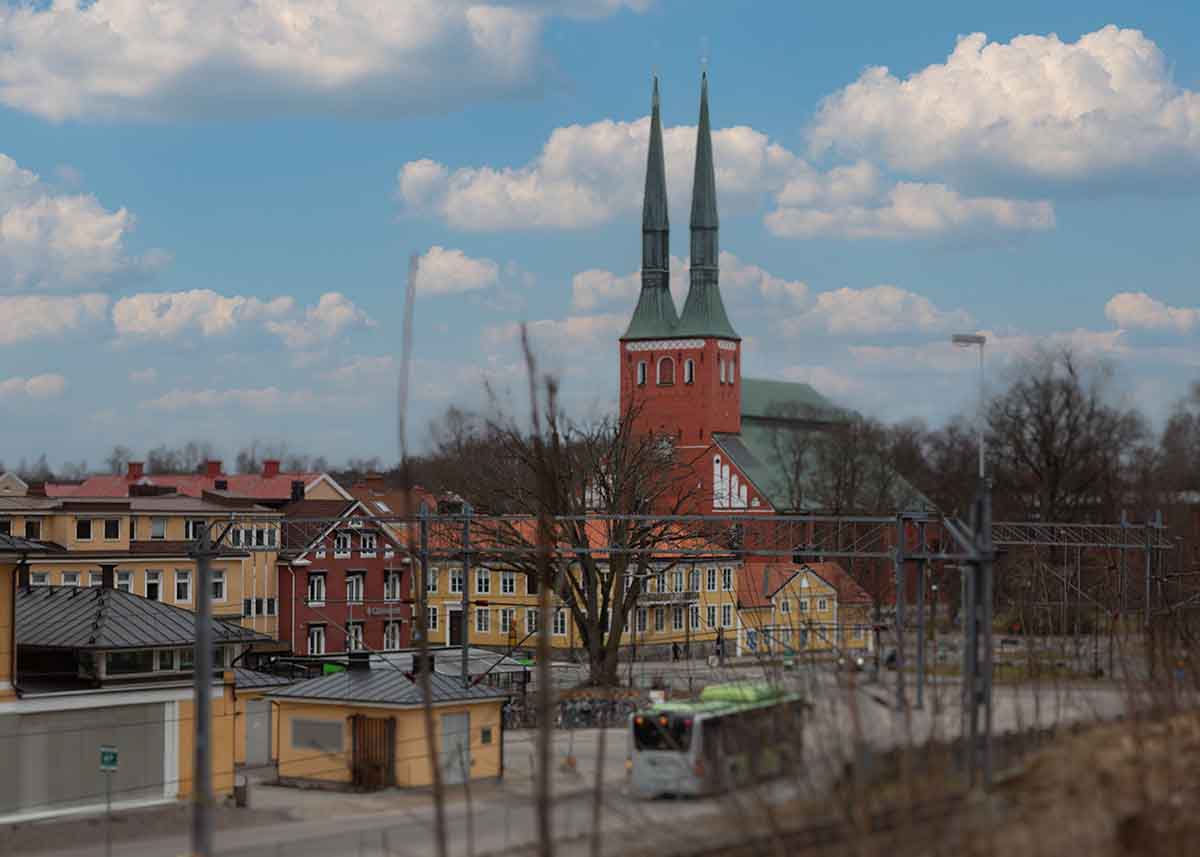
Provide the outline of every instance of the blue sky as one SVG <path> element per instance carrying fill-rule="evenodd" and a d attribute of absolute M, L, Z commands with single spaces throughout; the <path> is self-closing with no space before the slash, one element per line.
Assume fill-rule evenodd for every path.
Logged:
<path fill-rule="evenodd" d="M 933 422 L 972 406 L 972 361 L 946 344 L 951 331 L 986 330 L 993 378 L 1038 344 L 1066 343 L 1117 366 L 1118 392 L 1157 420 L 1200 374 L 1200 251 L 1193 237 L 1200 210 L 1200 72 L 1193 48 L 1200 23 L 1190 4 L 1043 3 L 878 5 L 702 2 L 698 0 L 399 0 L 385 5 L 358 0 L 177 0 L 166 17 L 138 1 L 0 3 L 0 462 L 35 456 L 99 463 L 108 448 L 209 439 L 229 457 L 255 438 L 334 458 L 396 455 L 394 389 L 407 256 L 422 255 L 410 434 L 420 447 L 428 419 L 450 404 L 479 405 L 485 380 L 519 387 L 514 325 L 529 320 L 547 364 L 563 373 L 569 404 L 580 415 L 607 411 L 615 399 L 615 340 L 635 300 L 640 197 L 651 74 L 661 75 L 677 285 L 684 288 L 691 160 L 701 58 L 708 57 L 722 222 L 722 284 L 750 374 L 809 381 L 833 398 L 887 420 L 918 416 Z"/>

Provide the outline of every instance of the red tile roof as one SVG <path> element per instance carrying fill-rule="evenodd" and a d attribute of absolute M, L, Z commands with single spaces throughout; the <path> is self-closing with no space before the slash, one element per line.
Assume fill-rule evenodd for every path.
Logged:
<path fill-rule="evenodd" d="M 202 474 L 169 474 L 147 475 L 133 480 L 126 475 L 104 475 L 92 476 L 79 483 L 45 483 L 46 494 L 51 497 L 128 497 L 130 485 L 146 485 L 169 486 L 179 493 L 195 497 L 201 496 L 203 492 L 217 490 L 216 483 L 219 479 L 227 484 L 222 490 L 230 494 L 265 500 L 288 500 L 291 496 L 291 484 L 293 480 L 303 481 L 306 487 L 322 477 L 322 473 L 305 472 L 301 473 L 280 473 L 274 476 L 259 474 L 222 474 L 214 476 Z"/>
<path fill-rule="evenodd" d="M 796 568 L 767 564 L 746 563 L 737 577 L 737 599 L 739 608 L 767 608 L 771 606 L 773 596 L 797 574 Z"/>
<path fill-rule="evenodd" d="M 839 605 L 871 603 L 871 597 L 859 583 L 837 563 L 831 562 L 804 563 L 807 568 L 837 589 Z"/>

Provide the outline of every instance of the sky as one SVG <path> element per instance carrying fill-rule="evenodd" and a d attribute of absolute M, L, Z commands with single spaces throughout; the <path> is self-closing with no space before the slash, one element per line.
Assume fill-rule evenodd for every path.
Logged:
<path fill-rule="evenodd" d="M 429 422 L 449 406 L 483 407 L 490 388 L 514 409 L 523 407 L 518 325 L 528 322 L 542 366 L 562 376 L 566 405 L 582 419 L 614 410 L 617 342 L 637 298 L 641 200 L 652 76 L 661 80 L 676 300 L 686 291 L 687 220 L 701 69 L 708 69 L 721 224 L 721 291 L 743 345 L 745 375 L 808 382 L 839 403 L 884 420 L 919 418 L 933 424 L 973 408 L 977 357 L 948 343 L 952 332 L 986 333 L 988 385 L 995 387 L 1037 345 L 1066 346 L 1115 368 L 1114 395 L 1160 422 L 1200 373 L 1200 57 L 1200 10 L 1190 3 L 1040 2 L 852 5 L 701 0 L 277 0 L 0 0 L 0 460 L 102 461 L 109 448 L 208 441 L 228 458 L 254 440 L 332 459 L 398 456 L 396 392 L 409 257 L 419 257 L 408 434 L 415 450 L 427 444 Z"/>

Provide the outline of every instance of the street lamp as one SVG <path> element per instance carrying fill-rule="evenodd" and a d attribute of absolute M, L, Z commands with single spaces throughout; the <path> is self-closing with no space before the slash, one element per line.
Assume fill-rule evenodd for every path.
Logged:
<path fill-rule="evenodd" d="M 979 347 L 979 405 L 978 422 L 979 444 L 979 477 L 982 482 L 986 475 L 985 464 L 984 405 L 984 352 L 986 341 L 986 336 L 979 334 L 954 334 L 951 339 L 952 343 L 957 347 Z"/>

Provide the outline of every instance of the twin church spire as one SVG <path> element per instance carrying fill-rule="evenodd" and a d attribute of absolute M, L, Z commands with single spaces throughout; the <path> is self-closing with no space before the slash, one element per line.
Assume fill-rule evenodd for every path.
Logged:
<path fill-rule="evenodd" d="M 655 77 L 653 88 L 650 136 L 643 207 L 641 289 L 637 306 L 623 339 L 653 339 L 669 337 L 740 339 L 729 322 L 720 294 L 718 265 L 719 251 L 716 191 L 708 102 L 707 74 L 702 79 L 690 228 L 690 287 L 682 312 L 678 317 L 670 291 L 669 223 L 658 82 Z"/>

